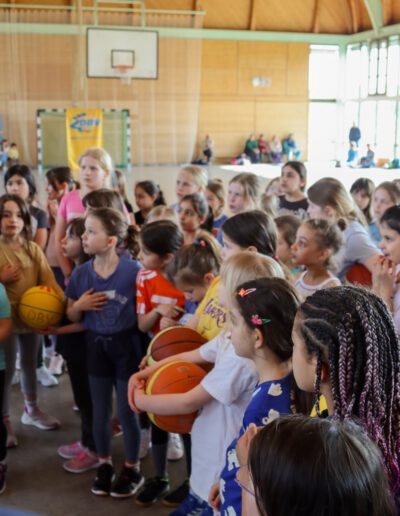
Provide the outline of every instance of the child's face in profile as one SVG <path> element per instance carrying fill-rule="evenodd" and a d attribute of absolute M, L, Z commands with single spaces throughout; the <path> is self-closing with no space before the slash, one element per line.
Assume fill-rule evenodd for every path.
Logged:
<path fill-rule="evenodd" d="M 244 250 L 243 248 L 236 244 L 223 233 L 222 234 L 223 244 L 222 253 L 222 257 L 223 261 L 225 261 L 230 257 L 235 255 Z"/>
<path fill-rule="evenodd" d="M 292 361 L 294 378 L 299 388 L 304 391 L 309 392 L 314 392 L 314 385 L 316 373 L 316 362 L 315 358 L 309 356 L 302 336 L 300 330 L 301 316 L 298 312 L 295 318 L 292 332 L 293 350 Z"/>
<path fill-rule="evenodd" d="M 384 222 L 384 223 L 380 225 L 380 230 L 382 239 L 379 245 L 383 252 L 390 260 L 396 264 L 400 264 L 400 234 L 396 230 L 392 229 Z"/>
<path fill-rule="evenodd" d="M 358 208 L 362 211 L 364 211 L 368 206 L 370 202 L 370 197 L 366 191 L 364 190 L 359 190 L 351 194 Z"/>
<path fill-rule="evenodd" d="M 283 232 L 278 229 L 277 230 L 277 244 L 276 253 L 280 260 L 285 264 L 287 264 L 291 262 L 291 247 L 286 241 L 283 235 Z"/>
<path fill-rule="evenodd" d="M 229 313 L 230 317 L 230 321 L 231 339 L 235 352 L 238 356 L 251 359 L 253 355 L 252 351 L 254 348 L 252 344 L 254 344 L 254 331 L 250 330 L 246 324 L 244 319 L 236 306 L 233 305 Z"/>
<path fill-rule="evenodd" d="M 136 204 L 140 211 L 141 210 L 150 210 L 153 206 L 155 199 L 153 196 L 151 196 L 141 188 L 136 186 L 135 191 L 135 200 Z"/>
<path fill-rule="evenodd" d="M 229 184 L 227 200 L 228 206 L 232 214 L 236 214 L 244 211 L 247 207 L 247 203 L 245 198 L 245 194 L 243 186 L 239 183 L 233 182 Z"/>
<path fill-rule="evenodd" d="M 222 210 L 223 206 L 223 204 L 221 200 L 212 192 L 210 190 L 206 189 L 206 196 L 207 202 L 213 213 L 214 217 L 218 216 Z"/>
<path fill-rule="evenodd" d="M 374 216 L 374 218 L 378 221 L 389 207 L 393 206 L 394 204 L 388 192 L 383 188 L 378 188 L 375 192 L 373 196 L 372 203 L 372 209 Z"/>
<path fill-rule="evenodd" d="M 207 291 L 208 287 L 206 284 L 192 285 L 182 283 L 178 282 L 176 286 L 179 290 L 183 291 L 186 299 L 193 302 L 197 303 L 201 302 L 205 295 Z"/>
<path fill-rule="evenodd" d="M 72 260 L 77 259 L 81 255 L 82 247 L 82 241 L 80 237 L 75 234 L 69 229 L 64 237 L 61 241 L 61 244 L 64 256 Z"/>

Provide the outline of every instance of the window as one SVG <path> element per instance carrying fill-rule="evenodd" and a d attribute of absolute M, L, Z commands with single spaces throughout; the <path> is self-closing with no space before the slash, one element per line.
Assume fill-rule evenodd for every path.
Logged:
<path fill-rule="evenodd" d="M 312 99 L 336 99 L 338 95 L 339 79 L 339 50 L 337 46 L 321 45 L 311 45 L 311 49 L 309 65 L 309 97 Z"/>

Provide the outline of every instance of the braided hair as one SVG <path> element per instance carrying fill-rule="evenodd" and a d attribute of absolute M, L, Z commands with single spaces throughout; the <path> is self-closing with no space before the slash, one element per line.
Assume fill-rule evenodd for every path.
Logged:
<path fill-rule="evenodd" d="M 334 419 L 346 420 L 356 416 L 364 429 L 380 449 L 382 454 L 392 488 L 395 493 L 400 492 L 400 346 L 392 318 L 385 304 L 381 299 L 365 289 L 352 286 L 342 286 L 317 291 L 300 306 L 300 330 L 308 354 L 317 358 L 315 389 L 316 406 L 319 413 L 319 405 L 322 365 L 328 364 L 332 391 Z"/>

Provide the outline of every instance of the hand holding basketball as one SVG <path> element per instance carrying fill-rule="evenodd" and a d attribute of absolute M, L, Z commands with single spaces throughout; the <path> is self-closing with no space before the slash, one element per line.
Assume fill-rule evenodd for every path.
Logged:
<path fill-rule="evenodd" d="M 15 282 L 19 280 L 21 276 L 21 267 L 16 265 L 7 265 L 1 269 L 0 274 L 0 279 L 1 283 L 5 284 L 9 284 Z"/>
<path fill-rule="evenodd" d="M 106 303 L 108 299 L 107 295 L 103 293 L 95 293 L 93 288 L 86 291 L 76 302 L 76 308 L 82 311 L 101 311 Z"/>
<path fill-rule="evenodd" d="M 170 318 L 173 319 L 177 317 L 183 313 L 184 311 L 183 309 L 177 306 L 171 305 L 169 304 L 159 303 L 156 308 L 156 312 L 164 317 Z"/>
<path fill-rule="evenodd" d="M 145 383 L 145 381 L 137 378 L 137 372 L 136 374 L 131 376 L 128 383 L 128 402 L 131 409 L 133 411 L 136 413 L 140 413 L 141 412 L 138 408 L 135 403 L 135 391 L 140 389 L 144 391 Z"/>

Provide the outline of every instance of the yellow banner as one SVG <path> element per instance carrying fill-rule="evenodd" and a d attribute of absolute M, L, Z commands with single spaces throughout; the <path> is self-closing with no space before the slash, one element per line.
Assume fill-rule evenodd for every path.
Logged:
<path fill-rule="evenodd" d="M 85 109 L 71 108 L 66 110 L 66 124 L 67 144 L 68 164 L 76 177 L 79 167 L 78 161 L 81 154 L 90 147 L 102 147 L 103 131 L 102 109 Z"/>

